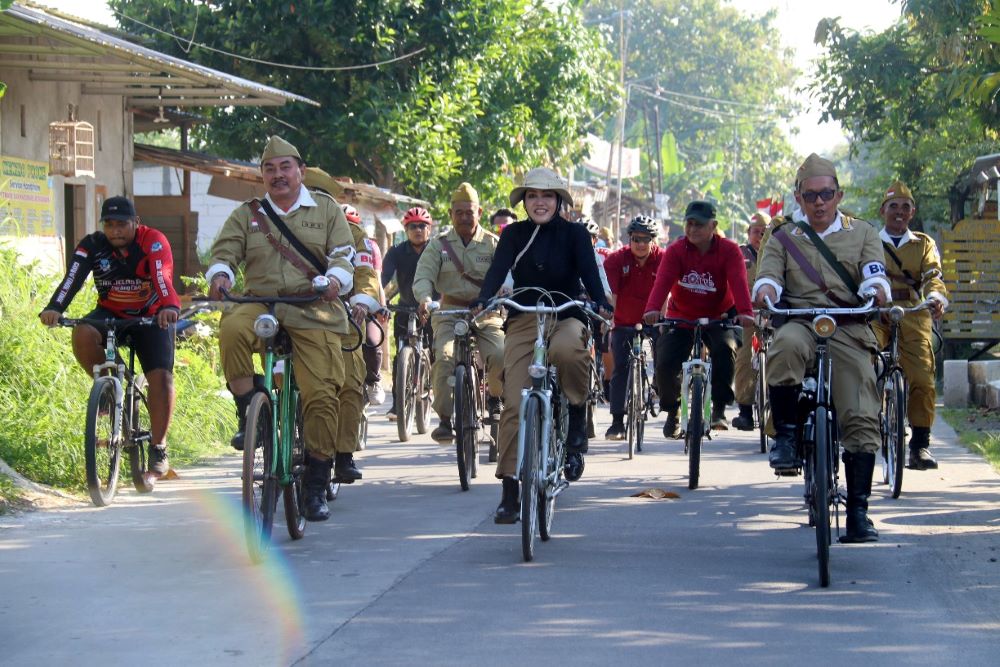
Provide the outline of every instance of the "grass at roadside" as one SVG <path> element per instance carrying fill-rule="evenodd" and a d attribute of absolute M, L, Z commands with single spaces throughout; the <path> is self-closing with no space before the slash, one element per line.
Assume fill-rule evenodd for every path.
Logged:
<path fill-rule="evenodd" d="M 983 408 L 972 408 L 968 409 L 944 409 L 939 411 L 939 415 L 947 421 L 958 433 L 960 441 L 971 451 L 978 453 L 988 460 L 994 468 L 1000 471 L 1000 410 Z"/>
<path fill-rule="evenodd" d="M 12 509 L 23 504 L 23 497 L 19 489 L 7 475 L 0 474 L 0 515 L 8 514 Z"/>

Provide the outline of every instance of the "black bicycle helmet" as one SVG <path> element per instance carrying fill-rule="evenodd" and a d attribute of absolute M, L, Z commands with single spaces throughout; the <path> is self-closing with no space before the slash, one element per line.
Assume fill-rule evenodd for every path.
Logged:
<path fill-rule="evenodd" d="M 637 215 L 629 223 L 627 229 L 627 234 L 639 233 L 648 234 L 655 239 L 658 235 L 659 227 L 658 223 L 651 217 L 643 215 Z"/>

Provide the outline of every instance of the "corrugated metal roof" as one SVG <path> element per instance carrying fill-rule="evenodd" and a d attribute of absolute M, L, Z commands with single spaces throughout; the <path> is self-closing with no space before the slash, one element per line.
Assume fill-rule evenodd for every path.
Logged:
<path fill-rule="evenodd" d="M 49 81 L 74 81 L 83 83 L 83 94 L 123 96 L 132 107 L 276 106 L 291 102 L 299 102 L 319 106 L 314 100 L 180 59 L 111 35 L 92 27 L 14 3 L 10 8 L 0 14 L 0 69 L 18 68 L 27 69 L 32 80 Z"/>

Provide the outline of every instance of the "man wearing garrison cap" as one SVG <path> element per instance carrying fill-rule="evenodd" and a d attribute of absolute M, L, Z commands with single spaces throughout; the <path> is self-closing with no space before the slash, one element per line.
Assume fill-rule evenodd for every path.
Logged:
<path fill-rule="evenodd" d="M 467 308 L 478 296 L 483 279 L 493 259 L 499 238 L 478 225 L 482 212 L 477 191 L 468 183 L 462 182 L 452 195 L 449 213 L 453 227 L 432 239 L 418 261 L 413 284 L 413 292 L 424 314 L 434 291 L 441 293 L 441 310 Z M 435 360 L 432 371 L 433 407 L 441 422 L 432 433 L 432 438 L 443 445 L 453 441 L 452 417 L 454 398 L 448 379 L 454 373 L 454 326 L 459 316 L 434 315 L 432 319 L 434 334 Z M 494 313 L 477 321 L 472 327 L 480 354 L 486 363 L 489 397 L 489 411 L 491 418 L 498 418 L 502 388 L 503 352 L 504 337 L 500 314 Z"/>
<path fill-rule="evenodd" d="M 880 235 L 885 251 L 885 264 L 891 281 L 893 302 L 904 307 L 915 306 L 926 298 L 932 303 L 931 311 L 919 311 L 907 314 L 900 323 L 899 342 L 900 362 L 907 380 L 907 415 L 912 431 L 908 466 L 916 470 L 935 469 L 939 466 L 929 451 L 929 435 L 935 412 L 935 362 L 932 344 L 932 319 L 941 317 L 948 303 L 947 291 L 942 279 L 941 263 L 935 241 L 928 235 L 910 230 L 909 225 L 916 211 L 914 199 L 907 185 L 896 180 L 886 191 L 879 211 L 885 223 Z M 875 331 L 881 346 L 885 347 L 889 338 L 889 326 L 876 322 Z"/>
<path fill-rule="evenodd" d="M 244 292 L 258 297 L 312 294 L 312 278 L 322 272 L 331 282 L 321 299 L 306 305 L 276 304 L 274 314 L 291 338 L 295 357 L 295 377 L 301 393 L 306 459 L 304 516 L 310 520 L 325 520 L 329 514 L 325 498 L 334 453 L 339 476 L 353 468 L 353 443 L 338 442 L 339 395 L 346 376 L 340 338 L 349 334 L 347 313 L 338 296 L 350 294 L 354 281 L 354 239 L 341 207 L 330 196 L 313 196 L 303 184 L 305 165 L 296 147 L 277 136 L 270 137 L 261 157 L 261 170 L 266 191 L 265 197 L 244 202 L 229 216 L 214 243 L 206 275 L 212 298 L 219 299 L 221 289 L 230 290 L 240 265 L 244 271 Z M 224 374 L 237 406 L 240 428 L 232 440 L 233 448 L 243 450 L 247 408 L 261 380 L 255 378 L 252 354 L 261 348 L 253 327 L 256 318 L 268 310 L 263 304 L 238 304 L 226 312 L 220 323 L 219 342 Z M 281 219 L 311 257 L 300 254 L 270 216 Z"/>
<path fill-rule="evenodd" d="M 784 302 L 791 308 L 833 308 L 859 305 L 872 290 L 879 305 L 890 299 L 890 285 L 886 273 L 883 249 L 876 229 L 866 221 L 853 219 L 837 209 L 843 195 L 833 163 L 813 153 L 802 163 L 796 175 L 794 196 L 800 208 L 788 218 L 776 220 L 762 251 L 752 295 L 757 306 L 765 307 L 765 297 Z M 872 360 L 877 344 L 871 327 L 863 320 L 843 318 L 829 343 L 833 368 L 832 396 L 838 420 L 847 487 L 846 542 L 875 542 L 879 536 L 867 514 L 875 457 L 881 443 L 878 414 L 880 404 Z M 769 458 L 772 469 L 786 474 L 801 467 L 796 452 L 797 399 L 806 370 L 814 360 L 816 343 L 808 320 L 792 318 L 778 328 L 769 349 L 766 373 L 776 439 Z"/>

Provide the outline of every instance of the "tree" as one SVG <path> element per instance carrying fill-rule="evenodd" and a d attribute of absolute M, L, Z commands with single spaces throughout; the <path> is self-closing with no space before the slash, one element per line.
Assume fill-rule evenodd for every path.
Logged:
<path fill-rule="evenodd" d="M 511 175 L 543 162 L 565 165 L 579 155 L 586 128 L 614 97 L 614 67 L 597 31 L 584 26 L 577 0 L 266 0 L 207 0 L 195 3 L 172 0 L 111 0 L 112 8 L 130 18 L 118 19 L 123 28 L 140 32 L 159 49 L 252 80 L 301 94 L 321 103 L 319 108 L 297 103 L 275 111 L 241 107 L 208 110 L 212 120 L 198 135 L 208 149 L 244 160 L 258 155 L 268 134 L 280 132 L 295 143 L 307 161 L 331 171 L 440 203 L 457 183 L 466 179 L 478 186 L 485 201 L 499 201 L 509 188 Z M 375 63 L 379 66 L 330 71 L 321 68 L 362 66 Z M 266 62 L 301 66 L 314 69 L 279 68 Z M 170 36 L 146 26 L 168 28 Z"/>
<path fill-rule="evenodd" d="M 710 196 L 720 201 L 722 217 L 746 219 L 754 209 L 753 202 L 765 196 L 786 191 L 794 173 L 794 154 L 780 126 L 798 110 L 790 84 L 794 77 L 790 52 L 777 43 L 773 11 L 758 18 L 748 17 L 716 0 L 632 0 L 626 4 L 626 80 L 631 82 L 625 137 L 626 145 L 640 148 L 657 135 L 649 125 L 659 115 L 660 157 L 655 149 L 647 151 L 654 159 L 645 159 L 643 176 L 630 185 L 640 197 L 653 188 L 666 193 L 681 207 L 693 196 Z M 589 19 L 606 25 L 616 50 L 620 42 L 619 0 L 594 0 L 586 6 Z M 661 150 L 669 141 L 676 143 L 677 153 L 686 168 L 666 174 L 660 184 L 648 171 L 670 164 L 670 157 Z M 615 134 L 614 122 L 608 122 L 603 135 L 610 140 Z"/>

